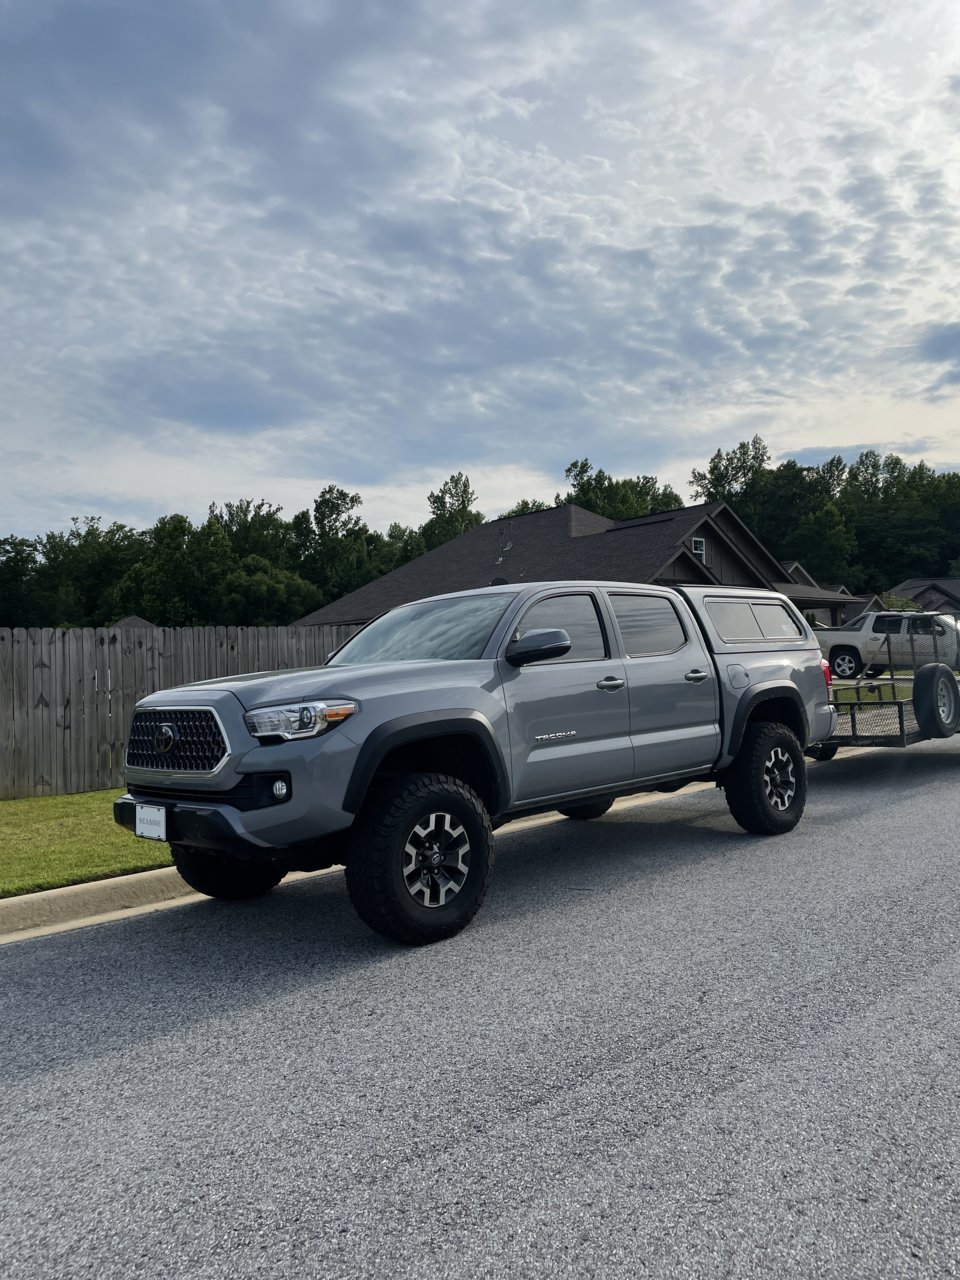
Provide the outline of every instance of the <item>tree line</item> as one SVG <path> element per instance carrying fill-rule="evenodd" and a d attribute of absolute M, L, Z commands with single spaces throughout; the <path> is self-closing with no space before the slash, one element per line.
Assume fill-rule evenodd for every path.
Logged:
<path fill-rule="evenodd" d="M 839 454 L 815 466 L 804 466 L 792 459 L 771 467 L 769 449 L 759 435 L 729 451 L 716 451 L 704 470 L 694 469 L 690 478 L 694 496 L 703 501 L 725 500 L 780 561 L 798 560 L 821 586 L 844 584 L 854 593 L 885 592 L 908 577 L 960 576 L 960 472 L 937 473 L 923 461 L 911 466 L 897 455 L 866 450 L 849 466 Z"/>
<path fill-rule="evenodd" d="M 0 537 L 0 626 L 104 626 L 133 613 L 162 626 L 287 624 L 483 522 L 468 475 L 458 471 L 427 497 L 429 518 L 418 527 L 392 523 L 385 533 L 369 528 L 360 515 L 361 496 L 334 485 L 325 486 L 309 507 L 285 519 L 282 508 L 263 500 L 244 499 L 210 507 L 206 519 L 197 525 L 182 514 L 165 515 L 143 531 L 93 516 L 74 518 L 69 531 L 51 531 L 37 538 Z M 696 500 L 725 500 L 780 560 L 798 559 L 823 586 L 843 582 L 852 590 L 885 590 L 905 577 L 960 573 L 960 473 L 936 473 L 923 462 L 910 466 L 897 456 L 865 451 L 850 467 L 838 456 L 814 467 L 791 460 L 772 467 L 767 445 L 756 437 L 727 452 L 717 451 L 703 470 L 693 469 L 690 484 Z M 612 519 L 627 519 L 683 506 L 680 495 L 653 476 L 616 477 L 581 458 L 565 469 L 566 491 L 555 495 L 554 504 L 572 502 Z M 547 502 L 526 499 L 502 515 L 516 516 L 547 508 Z"/>

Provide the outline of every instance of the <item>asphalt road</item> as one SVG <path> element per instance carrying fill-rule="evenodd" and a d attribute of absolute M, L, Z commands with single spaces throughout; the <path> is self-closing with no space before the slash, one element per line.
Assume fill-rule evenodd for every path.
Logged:
<path fill-rule="evenodd" d="M 791 836 L 768 840 L 739 833 L 717 792 L 676 796 L 587 825 L 563 821 L 497 835 L 498 864 L 489 900 L 470 930 L 440 947 L 406 951 L 381 942 L 354 918 L 339 874 L 287 886 L 259 904 L 204 903 L 0 949 L 0 1274 L 11 1277 L 198 1277 L 955 1276 L 960 1267 L 960 740 L 812 765 L 807 816 Z"/>

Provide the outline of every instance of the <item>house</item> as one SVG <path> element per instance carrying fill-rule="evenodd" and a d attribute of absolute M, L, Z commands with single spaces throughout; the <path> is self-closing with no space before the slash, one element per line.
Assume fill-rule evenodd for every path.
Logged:
<path fill-rule="evenodd" d="M 846 601 L 837 608 L 835 604 L 827 608 L 809 608 L 805 610 L 816 622 L 826 625 L 847 622 L 867 611 L 879 611 L 884 608 L 880 597 L 872 593 L 860 596 L 852 594 L 844 584 L 828 585 L 827 590 L 844 597 Z M 811 576 L 798 561 L 789 561 L 784 563 L 784 567 L 791 579 L 799 585 L 805 585 L 820 592 L 819 586 Z M 794 598 L 799 604 L 799 592 Z"/>
<path fill-rule="evenodd" d="M 118 630 L 137 629 L 154 629 L 157 624 L 150 622 L 138 615 L 127 615 L 115 622 L 112 629 Z"/>
<path fill-rule="evenodd" d="M 891 590 L 893 595 L 915 600 L 920 608 L 924 610 L 960 615 L 960 578 L 952 577 L 940 578 L 912 578 L 900 583 Z"/>
<path fill-rule="evenodd" d="M 712 502 L 623 521 L 610 520 L 570 503 L 516 517 L 502 517 L 479 526 L 300 619 L 302 625 L 362 624 L 388 609 L 422 597 L 484 586 L 558 579 L 590 579 L 671 584 L 716 584 L 771 588 L 785 593 L 804 612 L 824 609 L 835 622 L 851 601 L 850 592 L 820 588 L 806 572 L 795 576 L 767 550 L 725 502 Z"/>

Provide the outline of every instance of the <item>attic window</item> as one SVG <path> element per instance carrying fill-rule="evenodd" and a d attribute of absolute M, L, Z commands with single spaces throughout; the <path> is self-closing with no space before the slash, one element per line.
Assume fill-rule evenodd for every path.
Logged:
<path fill-rule="evenodd" d="M 706 562 L 706 542 L 704 538 L 698 538 L 694 537 L 691 541 L 692 551 L 693 556 L 705 564 Z"/>

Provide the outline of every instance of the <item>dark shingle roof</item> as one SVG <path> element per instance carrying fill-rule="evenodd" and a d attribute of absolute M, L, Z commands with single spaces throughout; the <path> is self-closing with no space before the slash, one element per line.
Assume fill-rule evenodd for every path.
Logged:
<path fill-rule="evenodd" d="M 892 588 L 892 594 L 903 597 L 911 598 L 923 591 L 930 588 L 938 589 L 945 597 L 950 597 L 960 600 L 960 578 L 952 577 L 928 577 L 926 578 L 912 578 L 900 583 Z"/>
<path fill-rule="evenodd" d="M 422 597 L 489 585 L 499 578 L 511 583 L 561 579 L 594 579 L 648 581 L 656 577 L 673 556 L 686 536 L 721 504 L 715 502 L 616 523 L 570 503 L 517 517 L 489 521 L 299 620 L 305 624 L 334 624 L 367 620 L 388 609 Z"/>

